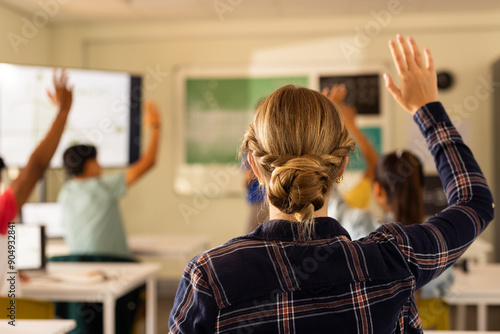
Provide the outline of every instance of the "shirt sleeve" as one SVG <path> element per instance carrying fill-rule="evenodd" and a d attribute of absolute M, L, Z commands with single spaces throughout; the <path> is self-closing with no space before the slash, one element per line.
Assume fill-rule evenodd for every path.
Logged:
<path fill-rule="evenodd" d="M 104 175 L 101 177 L 101 181 L 104 185 L 110 192 L 114 198 L 118 198 L 123 197 L 126 193 L 127 189 L 126 180 L 126 176 L 124 172 L 119 173 Z"/>
<path fill-rule="evenodd" d="M 465 145 L 460 135 L 452 124 L 440 102 L 433 102 L 422 107 L 418 110 L 414 118 L 426 139 L 428 148 L 432 154 L 446 194 L 448 202 L 447 208 L 424 223 L 405 227 L 398 223 L 385 225 L 381 228 L 394 235 L 400 249 L 408 264 L 410 270 L 416 278 L 417 290 L 452 265 L 465 251 L 468 247 L 486 227 L 493 218 L 494 214 L 493 198 L 482 172 L 469 148 Z"/>
<path fill-rule="evenodd" d="M 5 192 L 0 195 L 0 234 L 3 235 L 7 234 L 8 223 L 14 219 L 18 211 L 17 204 L 13 190 L 11 188 L 7 188 Z"/>
<path fill-rule="evenodd" d="M 174 334 L 181 333 L 187 334 L 190 333 L 216 333 L 215 324 L 219 309 L 217 305 L 211 288 L 202 269 L 201 270 L 193 259 L 186 268 L 178 288 L 173 307 L 170 315 L 169 322 L 170 333 Z"/>

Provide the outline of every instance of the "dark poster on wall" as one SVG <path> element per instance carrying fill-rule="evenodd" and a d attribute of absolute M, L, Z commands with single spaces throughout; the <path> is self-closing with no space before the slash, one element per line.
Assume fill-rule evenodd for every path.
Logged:
<path fill-rule="evenodd" d="M 359 115 L 380 115 L 381 112 L 380 107 L 380 78 L 378 74 L 362 74 L 358 75 L 332 76 L 320 76 L 320 90 L 322 90 L 326 87 L 330 88 L 333 84 L 345 84 L 347 91 L 347 95 L 345 100 L 345 104 L 355 106 Z"/>

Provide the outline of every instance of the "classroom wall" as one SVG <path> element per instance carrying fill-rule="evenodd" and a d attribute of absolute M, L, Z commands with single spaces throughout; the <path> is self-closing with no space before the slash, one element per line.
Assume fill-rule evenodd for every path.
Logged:
<path fill-rule="evenodd" d="M 173 103 L 175 67 L 184 64 L 251 64 L 292 62 L 331 63 L 333 67 L 383 63 L 394 76 L 387 40 L 398 32 L 413 35 L 421 45 L 431 48 L 438 69 L 446 69 L 456 74 L 456 85 L 451 91 L 441 94 L 441 99 L 465 134 L 488 179 L 494 176 L 492 154 L 492 103 L 489 91 L 481 86 L 490 73 L 491 64 L 500 57 L 500 12 L 419 14 L 404 13 L 404 3 L 396 8 L 381 8 L 377 12 L 364 15 L 335 17 L 316 17 L 297 19 L 274 19 L 236 20 L 227 15 L 225 21 L 174 23 L 130 23 L 74 25 L 56 26 L 45 41 L 51 48 L 50 62 L 55 65 L 131 71 L 143 74 L 148 81 L 158 83 L 155 88 L 145 90 L 145 97 L 155 99 L 160 105 L 164 122 L 159 160 L 155 169 L 130 190 L 122 205 L 127 231 L 131 233 L 190 233 L 211 235 L 213 247 L 244 232 L 248 209 L 242 197 L 218 198 L 208 199 L 205 207 L 186 221 L 180 213 L 180 207 L 203 199 L 177 195 L 174 191 L 174 157 L 182 140 L 175 125 L 177 114 Z M 413 128 L 411 118 L 391 102 L 393 139 L 388 148 L 401 148 L 413 143 L 407 135 Z M 48 199 L 55 198 L 57 186 L 62 180 L 61 174 L 56 171 L 50 179 Z M 490 240 L 494 237 L 491 225 L 484 236 Z M 460 110 L 453 105 L 466 103 L 467 109 Z M 43 55 L 47 47 L 38 46 Z M 368 31 L 368 36 L 359 31 Z"/>
<path fill-rule="evenodd" d="M 51 53 L 51 34 L 48 20 L 44 20 L 44 16 L 39 14 L 35 16 L 14 11 L 0 6 L 0 16 L 1 20 L 0 27 L 0 62 L 26 64 L 38 64 L 43 65 L 50 63 Z"/>

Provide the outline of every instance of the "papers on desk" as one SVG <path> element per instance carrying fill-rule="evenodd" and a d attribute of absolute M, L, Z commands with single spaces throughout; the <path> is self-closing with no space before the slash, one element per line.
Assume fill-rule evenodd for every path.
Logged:
<path fill-rule="evenodd" d="M 55 273 L 44 275 L 39 278 L 43 281 L 55 281 L 65 283 L 92 284 L 102 283 L 110 278 L 102 271 L 98 270 L 93 270 L 91 271 L 83 271 L 71 273 Z"/>

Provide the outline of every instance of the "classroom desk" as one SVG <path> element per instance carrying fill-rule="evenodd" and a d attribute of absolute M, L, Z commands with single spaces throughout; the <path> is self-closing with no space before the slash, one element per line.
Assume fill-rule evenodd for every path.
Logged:
<path fill-rule="evenodd" d="M 160 269 L 160 265 L 153 263 L 124 263 L 52 262 L 47 264 L 47 273 L 43 275 L 33 276 L 29 282 L 22 283 L 21 292 L 24 297 L 43 300 L 67 302 L 103 302 L 103 312 L 104 334 L 115 334 L 115 310 L 116 300 L 146 282 L 146 334 L 156 334 L 157 315 L 156 294 L 156 282 L 155 273 Z M 65 275 L 72 275 L 79 278 L 85 273 L 99 271 L 106 275 L 108 279 L 95 283 L 85 283 L 59 279 Z"/>
<path fill-rule="evenodd" d="M 152 234 L 145 234 L 141 235 L 132 235 L 128 237 L 128 241 L 129 247 L 133 255 L 153 257 L 166 257 L 178 259 L 182 268 L 184 268 L 192 256 L 205 250 L 209 249 L 210 238 L 205 235 L 188 235 Z M 49 239 L 47 243 L 47 256 L 65 255 L 69 254 L 69 250 L 63 239 Z"/>
<path fill-rule="evenodd" d="M 466 259 L 474 261 L 475 264 L 479 265 L 483 265 L 488 263 L 488 254 L 492 252 L 494 248 L 492 244 L 482 238 L 477 238 L 472 244 L 460 258 L 460 260 Z"/>
<path fill-rule="evenodd" d="M 24 319 L 20 320 L 16 320 L 16 325 L 15 327 L 8 325 L 7 320 L 0 322 L 0 333 L 5 334 L 38 334 L 42 333 L 47 334 L 65 334 L 77 327 L 76 326 L 76 322 L 73 320 L 31 320 Z"/>
<path fill-rule="evenodd" d="M 457 322 L 456 326 L 458 330 L 463 330 L 465 326 L 465 319 L 466 305 L 477 305 L 477 329 L 480 331 L 487 331 L 487 307 L 490 305 L 500 305 L 500 264 L 486 264 L 482 265 L 473 266 L 469 272 L 465 273 L 459 269 L 455 269 L 456 280 L 452 287 L 444 298 L 450 305 L 457 305 Z"/>

